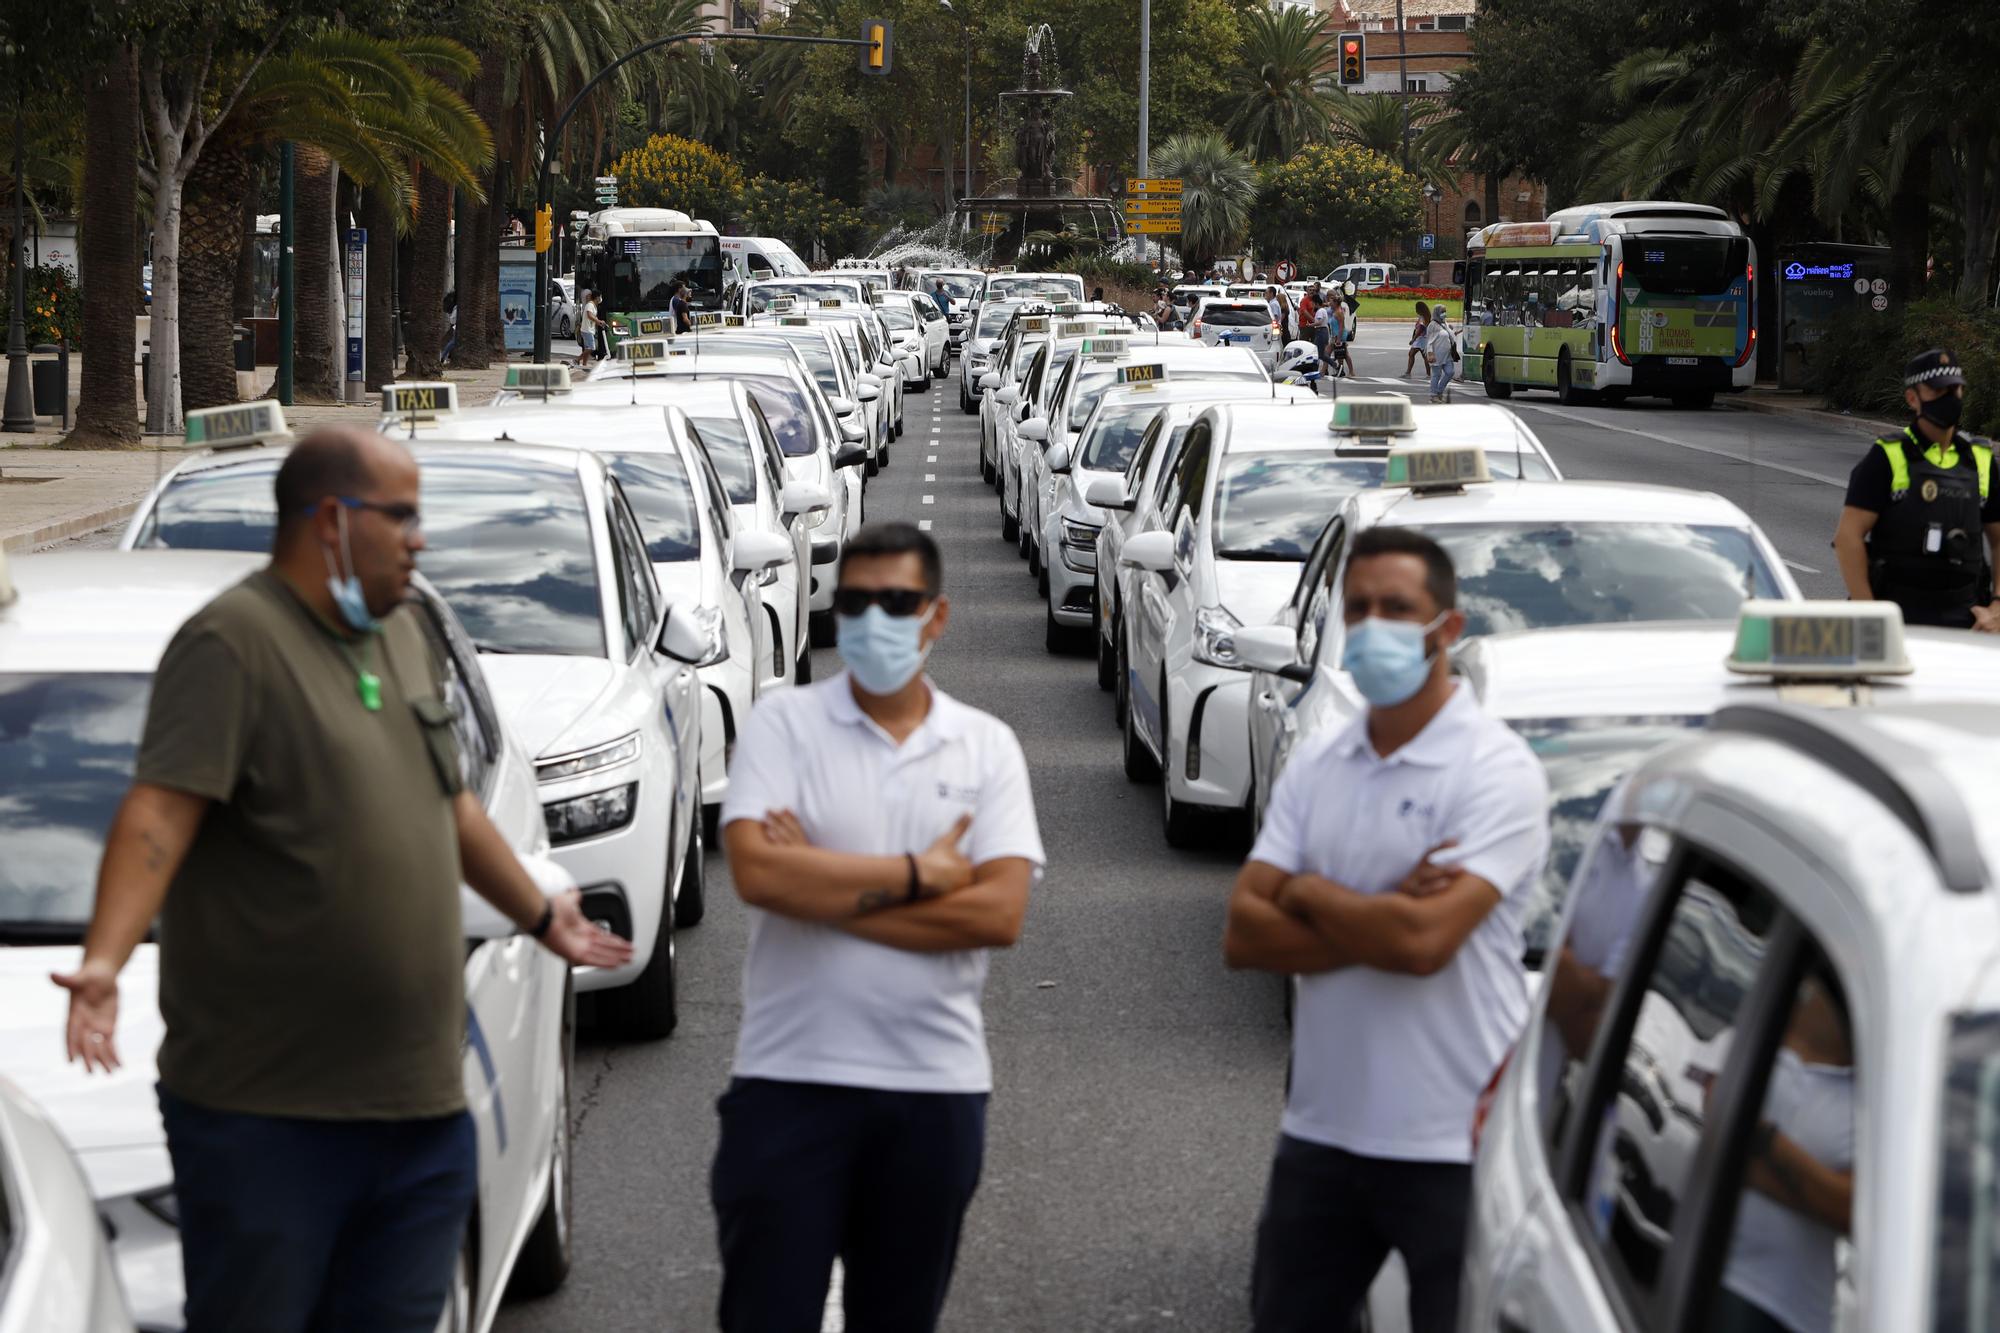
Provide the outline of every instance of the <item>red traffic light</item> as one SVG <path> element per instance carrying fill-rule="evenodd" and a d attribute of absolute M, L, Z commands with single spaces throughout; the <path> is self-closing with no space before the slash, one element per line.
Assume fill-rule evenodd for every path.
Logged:
<path fill-rule="evenodd" d="M 1349 55 L 1357 54 L 1359 50 L 1359 42 L 1351 39 L 1345 43 L 1345 52 Z"/>

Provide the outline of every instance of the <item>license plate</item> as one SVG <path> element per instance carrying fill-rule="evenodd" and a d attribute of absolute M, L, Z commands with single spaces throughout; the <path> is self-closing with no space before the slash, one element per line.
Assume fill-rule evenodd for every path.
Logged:
<path fill-rule="evenodd" d="M 1694 357 L 1676 357 L 1667 357 L 1666 364 L 1673 366 L 1681 366 L 1692 367 L 1699 365 L 1699 359 Z"/>
<path fill-rule="evenodd" d="M 1247 338 L 1241 338 L 1226 334 L 1222 334 L 1219 339 L 1220 344 L 1225 345 L 1240 345 L 1245 344 L 1250 340 Z"/>

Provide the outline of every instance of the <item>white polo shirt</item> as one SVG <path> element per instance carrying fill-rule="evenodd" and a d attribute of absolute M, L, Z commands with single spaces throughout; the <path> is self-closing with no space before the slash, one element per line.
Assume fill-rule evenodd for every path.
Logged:
<path fill-rule="evenodd" d="M 1277 781 L 1252 857 L 1292 874 L 1318 874 L 1363 894 L 1390 892 L 1428 850 L 1449 837 L 1458 844 L 1439 858 L 1493 883 L 1503 897 L 1440 972 L 1422 978 L 1356 966 L 1298 979 L 1291 1085 L 1282 1127 L 1286 1135 L 1372 1157 L 1462 1163 L 1471 1161 L 1471 1127 L 1476 1098 L 1520 1032 L 1527 1010 L 1522 934 L 1522 911 L 1549 850 L 1548 790 L 1543 770 L 1525 741 L 1483 712 L 1462 684 L 1421 733 L 1385 759 L 1376 755 L 1367 735 L 1365 717 L 1298 750 Z"/>
<path fill-rule="evenodd" d="M 922 852 L 963 813 L 974 817 L 962 845 L 973 865 L 1013 856 L 1044 864 L 1024 755 L 1010 727 L 931 686 L 932 707 L 920 727 L 900 744 L 861 711 L 844 672 L 826 681 L 764 696 L 753 710 L 735 745 L 723 823 L 790 809 L 816 847 L 871 856 Z M 735 1075 L 901 1091 L 987 1092 L 992 1084 L 980 1002 L 989 963 L 986 949 L 924 955 L 865 941 L 836 928 L 752 909 Z"/>

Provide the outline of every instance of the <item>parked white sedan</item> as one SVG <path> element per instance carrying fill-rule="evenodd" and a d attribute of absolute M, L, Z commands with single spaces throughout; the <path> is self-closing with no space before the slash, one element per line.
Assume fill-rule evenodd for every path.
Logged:
<path fill-rule="evenodd" d="M 91 906 L 103 835 L 129 784 L 157 659 L 182 621 L 214 596 L 265 564 L 267 557 L 203 551 L 43 553 L 15 563 L 18 599 L 0 611 L 0 910 L 0 1063 L 43 1108 L 79 1157 L 132 1312 L 147 1329 L 179 1329 L 183 1293 L 173 1180 L 154 1090 L 154 1058 L 163 1028 L 157 1005 L 157 946 L 142 943 L 121 975 L 120 1070 L 92 1075 L 63 1058 L 66 998 L 47 978 L 75 967 Z M 569 1089 L 575 1011 L 568 968 L 463 888 L 468 1026 L 463 1065 L 467 1099 L 477 1128 L 479 1195 L 444 1326 L 453 1331 L 488 1328 L 505 1293 L 545 1294 L 563 1283 L 571 1263 Z M 491 701 L 476 651 L 443 599 L 419 575 L 411 607 L 446 678 L 465 777 L 517 854 L 547 892 L 568 889 L 574 881 L 553 862 L 529 759 Z M 8 1323 L 9 1331 L 63 1329 L 61 1322 Z"/>
<path fill-rule="evenodd" d="M 18 1333 L 134 1333 L 111 1257 L 110 1244 L 82 1171 L 54 1124 L 15 1085 L 0 1077 L 0 1201 L 0 1241 L 8 1267 L 0 1283 L 0 1331 Z"/>

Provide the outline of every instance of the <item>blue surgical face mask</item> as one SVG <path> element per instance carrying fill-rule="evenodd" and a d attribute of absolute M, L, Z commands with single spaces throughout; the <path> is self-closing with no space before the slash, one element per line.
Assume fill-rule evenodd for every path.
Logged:
<path fill-rule="evenodd" d="M 892 616 L 879 605 L 869 605 L 859 616 L 837 616 L 837 645 L 849 673 L 857 684 L 870 695 L 884 696 L 896 693 L 915 677 L 930 651 L 921 641 L 923 628 L 930 620 L 936 605 L 922 616 Z"/>
<path fill-rule="evenodd" d="M 1445 619 L 1447 611 L 1426 624 L 1369 617 L 1348 629 L 1341 662 L 1362 695 L 1374 707 L 1391 707 L 1406 701 L 1421 689 L 1431 670 L 1431 660 L 1424 647 L 1425 636 Z"/>
<path fill-rule="evenodd" d="M 356 633 L 369 633 L 379 628 L 379 622 L 369 609 L 360 581 L 354 571 L 349 540 L 346 506 L 336 503 L 341 550 L 341 562 L 345 572 L 344 576 L 336 571 L 331 553 L 323 550 L 329 572 L 327 586 L 335 606 L 343 622 Z"/>

